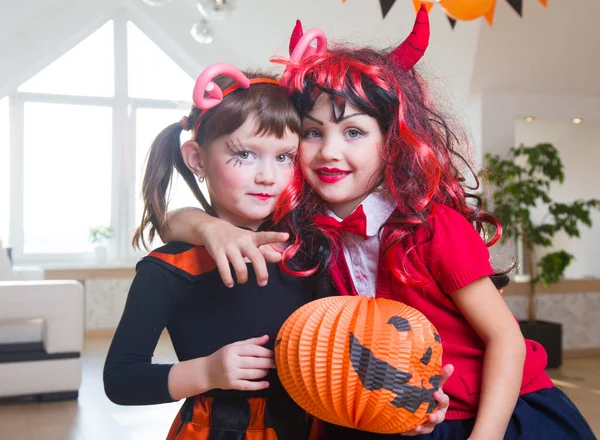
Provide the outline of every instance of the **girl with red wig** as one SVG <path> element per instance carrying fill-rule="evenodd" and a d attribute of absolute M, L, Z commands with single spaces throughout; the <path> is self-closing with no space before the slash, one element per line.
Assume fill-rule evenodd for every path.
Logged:
<path fill-rule="evenodd" d="M 480 198 L 474 193 L 478 185 L 477 177 L 459 150 L 461 138 L 451 125 L 451 119 L 441 114 L 431 102 L 424 81 L 412 67 L 425 50 L 429 32 L 427 14 L 422 7 L 411 37 L 393 52 L 338 46 L 327 49 L 324 34 L 315 29 L 302 36 L 295 32 L 292 55 L 282 78 L 302 119 L 302 136 L 294 179 L 275 211 L 274 220 L 290 231 L 289 246 L 285 249 L 280 266 L 287 272 L 302 276 L 326 267 L 338 294 L 374 296 L 398 300 L 421 311 L 437 327 L 444 349 L 444 364 L 454 364 L 455 372 L 444 387 L 451 401 L 444 422 L 422 439 L 595 439 L 590 427 L 569 399 L 552 382 L 545 372 L 547 355 L 539 343 L 523 339 L 516 321 L 490 279 L 494 275 L 487 247 L 497 242 L 502 230 L 496 219 L 482 210 Z M 379 438 L 373 434 L 327 425 L 326 438 Z M 224 249 L 209 236 L 190 237 L 195 228 L 182 228 L 177 232 L 200 242 L 212 242 L 212 249 Z M 195 222 L 199 215 L 179 218 L 178 225 Z M 303 268 L 290 263 L 300 254 Z M 317 38 L 316 50 L 308 44 Z M 480 234 L 488 236 L 487 244 Z"/>

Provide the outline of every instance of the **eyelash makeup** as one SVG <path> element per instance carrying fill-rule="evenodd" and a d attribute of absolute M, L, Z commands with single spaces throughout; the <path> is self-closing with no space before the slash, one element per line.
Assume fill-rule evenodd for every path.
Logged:
<path fill-rule="evenodd" d="M 233 156 L 225 164 L 230 164 L 234 160 L 233 166 L 242 167 L 242 162 L 239 155 L 247 151 L 243 149 L 242 145 L 238 138 L 237 142 L 232 142 L 226 141 L 226 145 L 228 149 L 232 152 Z"/>
<path fill-rule="evenodd" d="M 233 161 L 232 166 L 236 167 L 240 167 L 244 164 L 240 157 L 241 154 L 245 153 L 249 155 L 254 154 L 244 149 L 243 146 L 239 140 L 234 142 L 226 141 L 226 145 L 232 154 L 232 157 L 225 164 L 229 164 Z M 296 159 L 297 154 L 297 150 L 291 149 L 277 156 L 286 156 L 290 158 L 290 167 L 293 167 Z"/>

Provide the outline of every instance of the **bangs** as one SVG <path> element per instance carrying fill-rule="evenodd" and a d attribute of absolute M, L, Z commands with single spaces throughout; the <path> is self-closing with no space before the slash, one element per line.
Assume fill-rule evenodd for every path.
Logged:
<path fill-rule="evenodd" d="M 299 134 L 301 130 L 301 123 L 300 118 L 286 91 L 278 87 L 273 87 L 268 85 L 254 85 L 249 92 L 244 101 L 242 117 L 245 119 L 253 115 L 257 123 L 257 128 L 255 134 L 261 136 L 274 136 L 279 139 L 283 138 L 288 130 L 295 134 Z"/>
<path fill-rule="evenodd" d="M 280 86 L 268 83 L 257 83 L 252 85 L 247 89 L 239 89 L 226 96 L 219 105 L 209 110 L 201 116 L 201 122 L 195 137 L 198 144 L 208 146 L 211 142 L 220 137 L 234 132 L 251 116 L 255 117 L 257 124 L 255 134 L 262 136 L 274 136 L 279 139 L 283 138 L 288 130 L 298 135 L 301 130 L 301 120 L 286 90 Z M 231 80 L 227 79 L 218 82 L 222 90 L 231 84 Z M 257 73 L 247 75 L 250 79 L 258 77 L 269 77 L 268 75 Z"/>
<path fill-rule="evenodd" d="M 390 73 L 394 67 L 388 64 L 382 55 L 374 50 L 366 49 L 350 52 L 344 49 L 339 49 L 305 57 L 300 64 L 289 64 L 282 78 L 282 83 L 286 84 L 290 90 L 294 104 L 299 113 L 303 117 L 312 111 L 317 100 L 321 94 L 325 93 L 331 95 L 332 103 L 338 111 L 337 118 L 343 118 L 346 105 L 350 105 L 360 111 L 378 120 L 381 128 L 386 131 L 389 126 L 391 116 L 397 113 L 399 103 L 398 94 L 391 88 L 396 82 L 394 77 Z"/>

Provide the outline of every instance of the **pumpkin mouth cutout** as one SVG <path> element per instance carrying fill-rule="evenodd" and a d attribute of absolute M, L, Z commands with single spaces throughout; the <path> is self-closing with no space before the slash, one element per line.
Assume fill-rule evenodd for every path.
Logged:
<path fill-rule="evenodd" d="M 414 376 L 410 373 L 399 369 L 384 360 L 377 358 L 371 350 L 362 344 L 354 334 L 350 333 L 349 341 L 350 361 L 364 388 L 371 391 L 386 389 L 397 396 L 389 403 L 396 408 L 404 408 L 412 413 L 416 412 L 423 402 L 429 403 L 425 414 L 430 414 L 438 405 L 433 395 L 439 388 L 440 376 L 436 375 L 430 377 L 428 381 L 431 387 L 426 388 L 421 380 L 421 388 L 408 383 Z M 392 325 L 400 332 L 410 331 L 410 323 L 404 318 L 393 315 L 387 323 Z M 430 346 L 420 360 L 424 365 L 428 365 L 434 352 Z M 439 343 L 439 336 L 436 332 L 436 339 Z"/>
<path fill-rule="evenodd" d="M 418 311 L 399 302 L 380 298 L 338 296 L 316 300 L 302 307 L 292 314 L 280 329 L 275 345 L 275 358 L 279 377 L 284 388 L 298 405 L 317 418 L 334 424 L 375 433 L 390 434 L 406 432 L 426 422 L 429 416 L 438 407 L 433 395 L 439 388 L 442 348 L 440 338 L 434 326 Z"/>

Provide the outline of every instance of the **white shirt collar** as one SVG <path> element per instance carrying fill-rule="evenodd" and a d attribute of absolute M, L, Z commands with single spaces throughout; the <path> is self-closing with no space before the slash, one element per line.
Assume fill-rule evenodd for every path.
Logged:
<path fill-rule="evenodd" d="M 367 236 L 372 237 L 376 235 L 381 227 L 397 207 L 396 199 L 386 190 L 380 187 L 367 196 L 361 203 L 367 220 Z M 341 222 L 341 218 L 327 208 L 325 214 Z"/>

